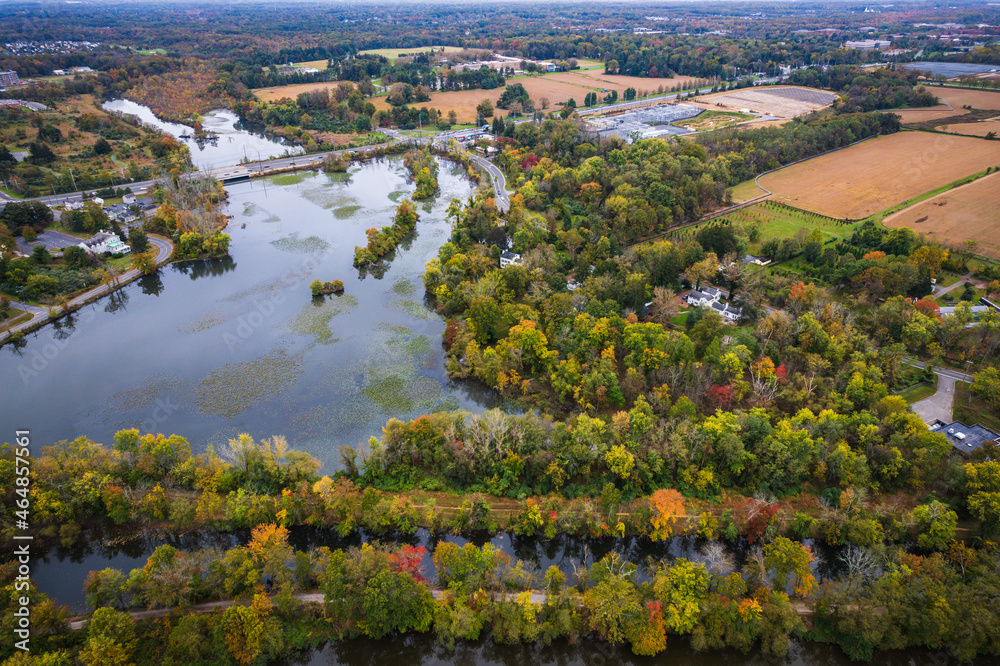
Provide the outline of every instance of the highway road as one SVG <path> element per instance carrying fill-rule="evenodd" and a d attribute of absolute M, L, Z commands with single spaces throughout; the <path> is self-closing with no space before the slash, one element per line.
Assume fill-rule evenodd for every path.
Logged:
<path fill-rule="evenodd" d="M 207 175 L 223 181 L 250 177 L 268 171 L 289 168 L 310 168 L 317 167 L 331 154 L 359 154 L 371 151 L 380 146 L 365 146 L 328 152 L 272 159 L 245 165 L 226 166 L 185 174 L 183 178 L 196 178 Z M 496 194 L 497 207 L 506 212 L 509 208 L 509 198 L 505 189 L 505 178 L 500 170 L 483 158 L 476 157 L 472 159 L 490 175 Z M 384 129 L 380 130 L 392 139 L 388 144 L 379 144 L 383 146 L 405 141 L 418 144 L 437 143 L 443 145 L 452 138 L 459 138 L 479 132 L 481 130 L 467 130 L 439 135 L 433 139 L 409 137 L 395 130 Z M 83 191 L 39 197 L 35 199 L 51 206 L 82 201 Z M 137 194 L 144 192 L 156 182 L 154 179 L 124 185 Z M 18 201 L 6 195 L 0 192 L 0 201 Z"/>

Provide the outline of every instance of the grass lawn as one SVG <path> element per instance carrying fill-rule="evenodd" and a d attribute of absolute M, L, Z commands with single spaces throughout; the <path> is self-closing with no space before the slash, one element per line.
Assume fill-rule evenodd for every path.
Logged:
<path fill-rule="evenodd" d="M 970 383 L 959 381 L 956 383 L 955 396 L 953 404 L 953 417 L 957 420 L 969 425 L 979 424 L 995 431 L 1000 431 L 1000 417 L 992 410 L 986 402 L 971 393 L 972 387 Z"/>
<path fill-rule="evenodd" d="M 167 53 L 167 50 L 162 48 L 155 48 L 153 49 L 137 50 L 136 53 L 142 55 L 163 55 Z"/>
<path fill-rule="evenodd" d="M 671 322 L 674 326 L 679 327 L 684 326 L 688 315 L 688 311 L 683 311 L 671 319 Z"/>
<path fill-rule="evenodd" d="M 130 254 L 117 258 L 107 258 L 107 264 L 114 268 L 120 272 L 124 272 L 130 269 L 132 259 Z"/>
<path fill-rule="evenodd" d="M 742 182 L 731 189 L 732 195 L 734 203 L 741 203 L 765 194 L 765 192 L 756 185 L 753 179 Z"/>
<path fill-rule="evenodd" d="M 948 287 L 952 285 L 959 280 L 961 276 L 950 273 L 941 273 L 937 278 L 937 286 L 943 287 Z"/>
<path fill-rule="evenodd" d="M 20 309 L 11 307 L 8 310 L 9 315 L 7 319 L 0 321 L 0 332 L 5 331 L 12 327 L 29 320 L 33 316 L 29 313 Z"/>
<path fill-rule="evenodd" d="M 785 207 L 771 201 L 764 201 L 702 224 L 716 224 L 728 222 L 745 226 L 756 225 L 760 232 L 760 241 L 773 238 L 781 239 L 794 237 L 801 229 L 808 234 L 818 228 L 824 236 L 824 242 L 849 237 L 857 224 L 843 224 L 838 220 L 817 214 Z M 701 224 L 691 229 L 695 233 Z"/>
<path fill-rule="evenodd" d="M 583 59 L 577 58 L 577 62 L 581 70 L 598 69 L 596 68 L 604 69 L 604 63 L 599 61 L 593 60 Z"/>
<path fill-rule="evenodd" d="M 935 375 L 934 383 L 923 382 L 907 389 L 898 394 L 909 404 L 922 400 L 934 394 L 937 389 L 937 375 Z"/>
<path fill-rule="evenodd" d="M 726 112 L 710 110 L 704 112 L 693 118 L 682 121 L 676 121 L 675 124 L 699 131 L 710 131 L 726 127 L 743 121 L 753 119 L 752 115 L 735 112 Z"/>
<path fill-rule="evenodd" d="M 461 51 L 461 47 L 435 45 L 437 46 L 418 47 L 412 48 L 401 48 L 372 49 L 359 52 L 362 54 L 371 54 L 380 55 L 385 57 L 392 61 L 402 56 L 428 52 L 432 49 L 438 53 L 443 48 L 446 54 Z"/>
<path fill-rule="evenodd" d="M 94 235 L 89 233 L 73 231 L 68 228 L 63 226 L 57 222 L 46 227 L 46 230 L 49 230 L 58 232 L 85 240 L 89 239 Z"/>

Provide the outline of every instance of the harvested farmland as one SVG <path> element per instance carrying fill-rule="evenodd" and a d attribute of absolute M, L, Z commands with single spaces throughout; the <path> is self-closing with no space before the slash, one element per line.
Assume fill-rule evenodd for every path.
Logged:
<path fill-rule="evenodd" d="M 429 101 L 415 104 L 412 106 L 434 108 L 446 116 L 451 111 L 455 111 L 460 123 L 474 123 L 477 117 L 476 106 L 484 99 L 490 99 L 494 106 L 505 88 L 498 88 L 491 90 L 476 89 L 470 90 L 439 92 L 431 94 Z M 547 77 L 528 77 L 511 81 L 509 83 L 521 83 L 537 105 L 543 97 L 550 101 L 550 110 L 560 108 L 556 104 L 573 98 L 581 107 L 587 93 L 592 92 L 593 88 L 557 81 Z M 386 109 L 390 108 L 384 97 L 371 99 L 377 109 Z M 505 111 L 497 109 L 499 115 L 506 115 Z"/>
<path fill-rule="evenodd" d="M 936 95 L 943 103 L 935 107 L 894 110 L 893 112 L 900 116 L 903 123 L 916 123 L 963 115 L 969 112 L 962 107 L 968 105 L 974 109 L 993 110 L 1000 110 L 1000 92 L 934 87 L 928 87 L 929 91 Z"/>
<path fill-rule="evenodd" d="M 979 252 L 994 258 L 1000 258 L 1000 219 L 996 217 L 997 193 L 1000 183 L 1000 171 L 933 197 L 885 218 L 884 223 L 893 228 L 908 227 L 919 233 L 927 235 L 930 239 L 948 246 L 961 246 L 968 238 L 979 242 Z"/>
<path fill-rule="evenodd" d="M 801 115 L 833 103 L 837 97 L 835 93 L 802 87 L 770 87 L 766 88 L 750 88 L 699 97 L 699 101 L 708 104 L 736 109 L 745 108 L 755 112 L 786 118 Z"/>
<path fill-rule="evenodd" d="M 835 218 L 862 218 L 1000 163 L 1000 143 L 968 137 L 918 132 L 903 132 L 876 138 L 784 169 L 759 178 L 760 184 L 773 193 L 774 200 Z"/>
<path fill-rule="evenodd" d="M 1000 136 L 1000 119 L 996 119 L 971 123 L 959 123 L 942 126 L 937 128 L 941 131 L 963 135 L 985 137 L 991 132 L 996 136 Z"/>

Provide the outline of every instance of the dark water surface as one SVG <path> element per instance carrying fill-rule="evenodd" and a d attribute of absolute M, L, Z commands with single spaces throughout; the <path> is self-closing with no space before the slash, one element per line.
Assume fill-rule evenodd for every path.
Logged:
<path fill-rule="evenodd" d="M 390 417 L 409 418 L 431 410 L 466 408 L 479 411 L 496 403 L 494 394 L 475 383 L 450 383 L 444 369 L 441 343 L 444 321 L 425 305 L 421 276 L 425 266 L 451 234 L 444 212 L 453 196 L 464 200 L 473 190 L 461 167 L 441 163 L 439 196 L 417 205 L 420 217 L 414 236 L 403 243 L 378 276 L 353 268 L 354 246 L 366 243 L 365 230 L 390 223 L 397 203 L 414 191 L 400 158 L 353 166 L 347 175 L 300 172 L 227 187 L 231 257 L 221 261 L 175 264 L 28 336 L 20 348 L 8 344 L 0 349 L 3 438 L 10 439 L 14 428 L 30 429 L 35 448 L 82 435 L 110 444 L 114 431 L 125 428 L 184 435 L 197 453 L 246 431 L 256 438 L 284 435 L 291 446 L 317 456 L 328 473 L 337 467 L 339 446 L 368 441 Z M 346 294 L 313 299 L 307 285 L 314 279 L 344 281 Z"/>

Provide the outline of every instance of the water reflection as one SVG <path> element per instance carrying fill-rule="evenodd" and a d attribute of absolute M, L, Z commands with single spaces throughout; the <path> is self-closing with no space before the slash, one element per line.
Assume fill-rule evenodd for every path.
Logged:
<path fill-rule="evenodd" d="M 138 279 L 138 283 L 143 294 L 146 295 L 158 296 L 162 293 L 164 288 L 162 280 L 158 272 L 149 275 L 145 275 Z"/>
<path fill-rule="evenodd" d="M 213 277 L 222 275 L 235 270 L 237 266 L 235 261 L 230 255 L 219 259 L 199 260 L 180 262 L 173 265 L 174 269 L 194 280 L 205 277 Z"/>
<path fill-rule="evenodd" d="M 115 314 L 121 312 L 125 312 L 130 299 L 128 292 L 124 289 L 120 289 L 112 292 L 103 299 L 104 305 L 104 311 L 111 314 Z"/>

